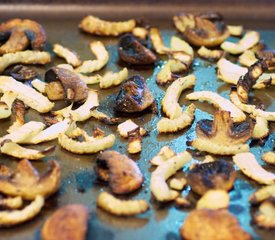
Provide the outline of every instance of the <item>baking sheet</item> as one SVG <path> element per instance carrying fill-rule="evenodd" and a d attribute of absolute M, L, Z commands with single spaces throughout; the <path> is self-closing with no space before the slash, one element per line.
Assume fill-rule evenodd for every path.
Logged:
<path fill-rule="evenodd" d="M 180 239 L 178 231 L 189 211 L 188 209 L 177 209 L 173 203 L 163 204 L 157 203 L 151 195 L 149 188 L 151 171 L 154 169 L 150 166 L 149 161 L 159 150 L 163 145 L 168 145 L 178 152 L 186 149 L 186 141 L 193 139 L 195 135 L 194 129 L 197 121 L 204 118 L 211 118 L 215 108 L 206 103 L 194 102 L 197 107 L 195 120 L 191 128 L 174 134 L 158 134 L 156 124 L 162 116 L 149 113 L 138 116 L 131 117 L 136 122 L 145 127 L 151 134 L 143 139 L 143 149 L 141 154 L 129 156 L 136 160 L 144 175 L 145 179 L 142 189 L 124 198 L 146 198 L 150 203 L 151 209 L 146 213 L 136 217 L 115 217 L 101 210 L 96 207 L 96 200 L 99 193 L 104 190 L 109 191 L 109 188 L 97 182 L 93 168 L 96 155 L 78 155 L 72 154 L 60 148 L 55 141 L 44 144 L 39 144 L 36 148 L 40 149 L 50 145 L 57 145 L 56 150 L 48 157 L 39 162 L 32 163 L 40 170 L 45 170 L 46 160 L 54 158 L 58 160 L 62 168 L 62 182 L 59 192 L 47 200 L 41 214 L 30 222 L 8 229 L 0 229 L 0 239 L 40 239 L 39 232 L 46 218 L 58 208 L 68 203 L 82 203 L 88 206 L 91 211 L 89 226 L 88 239 L 110 240 L 147 239 L 160 239 L 173 240 Z M 43 15 L 31 11 L 17 12 L 0 12 L 0 21 L 10 18 L 23 16 L 36 19 L 45 27 L 48 37 L 48 44 L 47 49 L 51 51 L 51 44 L 60 43 L 78 52 L 83 60 L 93 58 L 88 45 L 91 40 L 101 40 L 105 44 L 110 55 L 110 60 L 106 68 L 98 73 L 102 73 L 108 70 L 116 71 L 124 67 L 118 62 L 117 45 L 117 39 L 96 37 L 80 32 L 77 27 L 80 20 L 85 16 L 85 12 L 73 15 L 73 9 L 69 14 L 65 12 L 51 17 L 50 11 Z M 275 231 L 269 231 L 263 230 L 251 223 L 251 210 L 248 200 L 250 193 L 261 186 L 249 180 L 243 174 L 238 174 L 238 178 L 234 184 L 234 188 L 230 193 L 230 205 L 229 210 L 238 217 L 243 228 L 253 235 L 255 239 L 270 239 L 274 238 Z M 228 96 L 230 86 L 217 79 L 215 66 L 205 61 L 196 58 L 193 64 L 192 71 L 197 77 L 197 83 L 194 91 L 207 90 L 216 91 L 223 96 Z M 270 48 L 275 49 L 275 34 L 274 21 L 266 21 L 261 24 L 257 21 L 241 20 L 235 19 L 230 22 L 243 24 L 249 28 L 260 29 L 261 37 Z M 131 69 L 129 75 L 140 74 L 145 77 L 148 85 L 159 104 L 164 94 L 166 87 L 160 87 L 155 82 L 155 76 L 164 62 L 165 58 L 159 60 L 154 69 L 143 69 L 137 70 Z M 113 116 L 114 101 L 120 87 L 116 87 L 108 90 L 99 90 L 100 104 L 99 109 Z M 177 34 L 172 25 L 172 15 L 161 20 L 151 15 L 147 23 L 160 27 L 166 44 L 168 45 L 172 35 Z M 264 103 L 268 110 L 275 111 L 274 94 L 274 86 L 267 89 L 254 92 L 256 101 Z M 263 146 L 255 145 L 251 150 L 265 168 L 275 173 L 275 167 L 271 167 L 264 164 L 259 157 L 263 152 L 272 149 L 275 138 L 275 134 L 271 134 Z M 116 126 L 107 126 L 95 120 L 91 119 L 78 125 L 91 132 L 96 125 L 109 132 L 116 132 Z M 117 135 L 116 143 L 113 149 L 126 154 L 127 142 Z M 1 155 L 0 162 L 12 166 L 16 166 L 17 160 L 10 157 Z M 42 77 L 45 70 L 53 65 L 65 62 L 61 59 L 54 57 L 52 64 L 45 67 L 33 67 L 39 70 Z M 1 120 L 0 134 L 4 136 L 6 128 L 11 124 L 11 120 Z M 41 119 L 39 115 L 30 109 L 25 120 L 36 119 Z M 180 99 L 180 104 L 187 105 L 191 103 L 183 98 L 190 90 L 183 93 Z M 189 193 L 191 199 L 195 201 L 198 197 L 187 188 L 182 193 Z M 117 15 L 113 17 L 109 10 L 102 15 L 117 19 Z M 56 109 L 63 107 L 65 103 L 58 103 Z M 270 123 L 271 132 L 275 130 L 275 125 Z M 142 12 L 136 12 L 136 17 L 142 16 Z M 99 89 L 97 85 L 91 85 L 90 88 Z"/>

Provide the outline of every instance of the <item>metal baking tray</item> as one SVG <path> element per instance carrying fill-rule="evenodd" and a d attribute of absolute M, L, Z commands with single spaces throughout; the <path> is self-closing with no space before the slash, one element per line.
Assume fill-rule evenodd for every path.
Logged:
<path fill-rule="evenodd" d="M 78 155 L 72 154 L 60 148 L 55 140 L 54 141 L 33 147 L 38 149 L 51 145 L 56 145 L 55 151 L 48 157 L 40 161 L 32 163 L 39 169 L 44 171 L 47 160 L 53 158 L 58 160 L 62 168 L 62 183 L 59 191 L 48 199 L 42 211 L 35 219 L 15 227 L 0 230 L 0 239 L 40 239 L 40 229 L 45 220 L 57 209 L 65 204 L 76 203 L 82 203 L 88 206 L 91 212 L 87 239 L 107 240 L 145 239 L 176 240 L 180 239 L 179 229 L 190 210 L 186 209 L 178 209 L 173 203 L 161 204 L 154 200 L 149 189 L 150 176 L 153 169 L 150 165 L 149 161 L 159 150 L 163 145 L 168 145 L 178 152 L 185 150 L 187 141 L 193 139 L 195 135 L 194 129 L 197 121 L 204 118 L 211 118 L 215 108 L 206 103 L 194 102 L 197 107 L 195 120 L 191 128 L 174 134 L 158 134 L 156 124 L 161 116 L 149 113 L 131 116 L 135 121 L 146 128 L 150 134 L 143 139 L 143 148 L 141 154 L 129 156 L 136 160 L 144 175 L 145 179 L 142 189 L 124 198 L 144 198 L 150 202 L 151 210 L 137 217 L 117 217 L 109 214 L 96 207 L 96 200 L 99 193 L 104 190 L 109 191 L 109 188 L 97 181 L 94 171 L 94 167 L 96 155 Z M 106 68 L 98 73 L 103 73 L 108 70 L 118 71 L 122 66 L 118 61 L 117 45 L 118 39 L 92 36 L 79 31 L 78 24 L 85 15 L 92 14 L 109 19 L 143 18 L 148 24 L 160 27 L 165 42 L 168 46 L 171 35 L 178 34 L 173 26 L 172 19 L 173 14 L 186 10 L 193 11 L 217 10 L 224 14 L 227 22 L 234 24 L 242 24 L 247 28 L 259 30 L 264 41 L 270 48 L 275 49 L 275 16 L 271 14 L 274 6 L 271 1 L 263 1 L 272 5 L 259 8 L 257 17 L 245 10 L 242 15 L 239 8 L 230 6 L 229 1 L 222 1 L 210 8 L 204 5 L 195 5 L 191 3 L 185 8 L 176 1 L 175 5 L 166 7 L 164 5 L 152 7 L 147 5 L 137 6 L 127 4 L 123 1 L 119 1 L 120 6 L 113 6 L 109 1 L 106 5 L 98 4 L 84 6 L 80 4 L 52 5 L 12 4 L 0 5 L 0 21 L 17 17 L 36 19 L 45 27 L 48 38 L 47 50 L 51 51 L 51 44 L 60 43 L 78 52 L 82 59 L 89 59 L 93 57 L 87 44 L 92 40 L 100 40 L 105 44 L 110 55 L 110 60 Z M 251 222 L 251 213 L 256 210 L 251 208 L 248 199 L 251 193 L 261 186 L 239 173 L 233 189 L 230 193 L 230 212 L 237 216 L 243 228 L 253 235 L 254 239 L 274 239 L 275 231 L 269 231 L 261 229 Z M 195 91 L 204 90 L 216 91 L 224 96 L 228 96 L 230 86 L 217 79 L 215 65 L 196 57 L 191 70 L 197 77 Z M 147 83 L 159 105 L 166 88 L 158 86 L 155 82 L 155 77 L 166 58 L 160 58 L 155 68 L 137 70 L 130 68 L 130 75 L 139 74 L 145 77 Z M 113 109 L 115 97 L 121 87 L 116 87 L 111 89 L 99 91 L 100 101 L 99 109 L 110 115 L 114 115 Z M 260 160 L 260 155 L 264 152 L 273 148 L 275 137 L 274 131 L 275 127 L 274 123 L 270 123 L 271 133 L 265 142 L 261 144 L 256 143 L 251 149 L 261 164 L 267 169 L 275 173 L 275 167 L 268 166 Z M 268 110 L 275 110 L 274 95 L 274 86 L 264 90 L 254 92 L 255 99 L 265 105 Z M 79 125 L 89 132 L 97 125 L 108 132 L 116 132 L 116 126 L 107 126 L 93 119 L 89 119 Z M 116 143 L 113 149 L 126 154 L 127 142 L 117 135 Z M 17 160 L 11 157 L 0 155 L 0 163 L 16 167 Z M 44 67 L 36 66 L 42 77 L 46 69 L 55 64 L 63 63 L 63 60 L 53 56 L 52 63 Z M 1 120 L 0 134 L 4 136 L 6 128 L 11 124 L 11 120 Z M 42 120 L 36 112 L 29 110 L 26 119 Z M 190 194 L 190 198 L 195 202 L 199 198 L 187 188 L 183 192 Z M 190 104 L 185 98 L 186 92 L 184 92 L 179 100 L 182 105 Z M 231 15 L 226 5 L 236 9 Z M 56 109 L 63 107 L 65 103 L 56 103 Z M 253 11 L 257 10 L 256 1 L 250 1 L 254 7 Z M 99 89 L 97 85 L 91 85 L 90 88 Z M 241 5 L 241 9 L 245 9 L 245 5 Z M 57 1 L 61 4 L 65 1 Z"/>

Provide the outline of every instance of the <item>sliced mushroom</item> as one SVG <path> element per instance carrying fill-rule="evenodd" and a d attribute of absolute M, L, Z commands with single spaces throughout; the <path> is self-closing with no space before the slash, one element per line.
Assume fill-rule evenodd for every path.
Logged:
<path fill-rule="evenodd" d="M 66 99 L 72 102 L 79 102 L 83 101 L 87 98 L 88 94 L 88 88 L 85 82 L 82 81 L 78 76 L 78 75 L 73 72 L 63 68 L 53 67 L 52 66 L 45 74 L 45 81 L 49 82 L 47 85 L 45 90 L 47 95 L 48 95 L 49 99 L 54 100 Z"/>
<path fill-rule="evenodd" d="M 223 21 L 222 16 L 215 18 L 210 17 L 205 15 L 200 15 L 186 14 L 184 13 L 178 16 L 174 16 L 173 20 L 176 27 L 181 33 L 183 33 L 189 43 L 193 45 L 198 46 L 212 47 L 220 45 L 229 35 L 229 31 L 228 31 L 226 26 Z"/>
<path fill-rule="evenodd" d="M 215 112 L 213 121 L 204 119 L 197 122 L 196 130 L 197 138 L 190 143 L 195 148 L 201 151 L 205 151 L 210 153 L 222 155 L 232 155 L 237 153 L 249 151 L 249 146 L 246 144 L 244 144 L 247 140 L 251 138 L 253 129 L 252 122 L 244 122 L 237 124 L 233 124 L 232 119 L 230 116 L 229 112 L 223 111 Z"/>
<path fill-rule="evenodd" d="M 131 113 L 136 112 L 140 112 L 146 109 L 151 106 L 154 102 L 154 98 L 152 94 L 146 84 L 144 78 L 140 75 L 135 75 L 130 78 L 122 84 L 121 88 L 116 98 L 116 101 L 115 110 L 119 112 Z"/>
<path fill-rule="evenodd" d="M 142 148 L 142 137 L 140 133 L 140 129 L 138 126 L 137 128 L 133 130 L 128 132 L 128 142 L 127 151 L 131 154 L 136 154 L 141 152 Z"/>
<path fill-rule="evenodd" d="M 240 225 L 237 218 L 231 214 L 228 210 L 220 209 L 216 210 L 208 209 L 197 209 L 190 212 L 190 213 L 185 220 L 180 230 L 181 237 L 185 239 L 192 240 L 227 240 L 231 239 L 238 240 L 251 240 L 252 236 L 243 230 Z"/>
<path fill-rule="evenodd" d="M 144 200 L 121 200 L 117 198 L 106 192 L 103 192 L 99 194 L 97 201 L 97 206 L 110 213 L 117 216 L 131 216 L 143 213 L 149 209 L 149 207 L 148 203 Z"/>
<path fill-rule="evenodd" d="M 23 65 L 19 64 L 5 70 L 4 74 L 7 75 L 11 76 L 15 79 L 19 81 L 26 81 L 34 79 L 36 76 L 37 78 L 38 73 L 31 68 Z"/>
<path fill-rule="evenodd" d="M 33 50 L 42 50 L 46 42 L 46 34 L 44 28 L 37 22 L 32 20 L 26 19 L 20 19 L 16 18 L 3 23 L 0 26 L 0 34 L 3 35 L 7 34 L 9 37 L 8 41 L 0 47 L 0 53 L 8 53 L 20 51 L 25 50 L 28 46 L 30 41 Z M 26 40 L 27 37 L 27 42 Z"/>
<path fill-rule="evenodd" d="M 56 211 L 47 219 L 42 228 L 41 232 L 41 236 L 43 240 L 55 240 L 58 235 L 58 240 L 67 240 L 71 239 L 78 240 L 85 240 L 88 228 L 89 211 L 86 206 L 79 204 L 70 204 L 72 205 L 67 205 L 60 208 Z"/>
<path fill-rule="evenodd" d="M 223 58 L 219 60 L 217 64 L 218 70 L 217 75 L 218 73 L 218 78 L 224 81 L 225 82 L 232 84 L 237 85 L 238 81 L 239 81 L 240 77 L 244 76 L 248 71 L 248 69 L 244 67 L 242 67 L 229 61 L 224 58 Z M 275 74 L 271 73 L 263 73 L 254 84 L 252 88 L 254 89 L 258 89 L 267 87 L 275 84 Z"/>
<path fill-rule="evenodd" d="M 119 153 L 115 151 L 104 151 L 97 157 L 96 166 L 96 172 L 98 173 L 98 177 L 103 180 L 108 182 L 111 189 L 113 193 L 118 194 L 125 194 L 130 193 L 140 188 L 144 180 L 141 172 L 137 164 L 131 159 L 126 156 Z M 102 169 L 107 175 L 107 180 L 106 177 L 102 179 L 100 172 Z"/>
<path fill-rule="evenodd" d="M 275 70 L 275 52 L 274 50 L 268 51 L 259 50 L 258 52 L 257 50 L 256 57 L 261 60 L 265 60 L 266 63 L 268 67 L 268 70 Z"/>
<path fill-rule="evenodd" d="M 234 182 L 236 178 L 236 173 L 233 164 L 227 161 L 223 160 L 219 160 L 219 161 L 197 164 L 188 173 L 187 179 L 188 183 L 191 187 L 192 191 L 200 195 L 202 195 L 211 189 L 220 189 L 228 191 L 233 187 Z"/>
<path fill-rule="evenodd" d="M 0 192 L 8 195 L 15 196 L 20 196 L 24 199 L 28 200 L 32 200 L 36 198 L 36 196 L 40 195 L 46 197 L 48 197 L 53 194 L 57 191 L 60 185 L 61 176 L 61 172 L 59 164 L 54 160 L 49 162 L 49 169 L 42 175 L 40 177 L 37 171 L 27 159 L 24 159 L 19 162 L 16 169 L 12 175 L 8 176 L 0 174 Z"/>
<path fill-rule="evenodd" d="M 157 58 L 153 52 L 147 48 L 136 38 L 131 34 L 126 34 L 120 38 L 119 45 L 118 44 L 119 50 L 119 56 L 121 60 L 131 65 L 149 65 L 154 63 L 157 59 Z"/>
<path fill-rule="evenodd" d="M 237 84 L 237 93 L 240 99 L 243 103 L 247 103 L 248 99 L 249 92 L 253 85 L 254 84 L 255 84 L 257 80 L 268 67 L 266 61 L 264 60 L 260 60 L 248 68 L 248 72 L 243 76 L 241 76 Z"/>
<path fill-rule="evenodd" d="M 261 184 L 265 184 L 267 185 L 275 183 L 275 174 L 264 169 L 257 161 L 255 157 L 252 153 L 248 152 L 243 152 L 245 153 L 239 153 L 232 157 L 235 164 L 239 167 L 242 172 L 250 178 L 256 181 Z"/>
<path fill-rule="evenodd" d="M 8 128 L 7 132 L 10 133 L 16 130 L 25 124 L 25 120 L 26 108 L 25 104 L 21 101 L 19 100 L 15 100 L 12 107 L 12 112 L 15 116 L 15 120 L 12 125 Z"/>
<path fill-rule="evenodd" d="M 130 32 L 135 28 L 136 24 L 136 20 L 132 19 L 125 21 L 118 22 L 106 21 L 92 15 L 89 15 L 84 18 L 79 25 L 80 29 L 91 34 L 93 34 L 101 36 L 117 36 L 124 33 Z"/>

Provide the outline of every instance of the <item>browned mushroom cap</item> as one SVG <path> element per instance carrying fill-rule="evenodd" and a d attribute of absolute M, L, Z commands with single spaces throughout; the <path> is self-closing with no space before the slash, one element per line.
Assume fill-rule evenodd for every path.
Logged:
<path fill-rule="evenodd" d="M 150 50 L 144 46 L 131 34 L 126 34 L 121 37 L 119 43 L 119 56 L 121 60 L 129 64 L 136 65 L 146 65 L 153 64 L 157 59 L 156 55 Z"/>
<path fill-rule="evenodd" d="M 0 54 L 11 53 L 18 52 L 16 51 L 21 51 L 27 48 L 29 44 L 29 41 L 25 33 L 21 31 L 14 31 L 10 33 L 10 34 L 7 42 L 3 44 L 0 48 Z"/>
<path fill-rule="evenodd" d="M 57 238 L 60 240 L 70 240 L 68 239 L 77 240 L 85 240 L 88 226 L 87 222 L 88 224 L 89 211 L 86 206 L 79 204 L 71 204 L 73 205 L 68 205 L 61 208 L 55 211 L 53 215 L 49 217 L 43 226 L 41 234 L 43 240 L 56 240 Z"/>
<path fill-rule="evenodd" d="M 145 82 L 143 77 L 139 75 L 135 75 L 130 78 L 122 84 L 121 89 L 118 94 L 116 98 L 116 103 L 115 110 L 119 112 L 131 113 L 134 112 L 140 112 L 151 106 L 152 106 L 153 102 L 154 102 L 154 98 L 148 87 Z"/>
<path fill-rule="evenodd" d="M 220 45 L 229 35 L 227 28 L 223 21 L 222 16 L 216 13 L 195 15 L 191 14 L 182 14 L 179 16 L 175 16 L 173 20 L 176 27 L 180 32 L 184 34 L 188 42 L 196 46 L 214 47 Z"/>
<path fill-rule="evenodd" d="M 249 92 L 252 87 L 256 82 L 257 80 L 263 73 L 265 71 L 268 69 L 267 59 L 263 59 L 258 61 L 248 68 L 248 72 L 243 76 L 241 76 L 237 84 L 237 93 L 239 97 L 239 98 L 243 103 L 247 103 L 249 94 Z"/>
<path fill-rule="evenodd" d="M 242 229 L 236 217 L 234 216 L 227 210 L 196 209 L 190 212 L 190 213 L 185 220 L 180 230 L 180 233 L 183 239 L 194 240 L 234 240 L 249 240 L 253 238 L 250 235 Z"/>
<path fill-rule="evenodd" d="M 38 76 L 38 73 L 36 71 L 29 67 L 20 64 L 18 65 L 12 66 L 12 67 L 5 70 L 4 73 L 5 75 L 9 75 L 13 77 L 15 79 L 19 81 L 24 81 L 31 80 Z"/>
<path fill-rule="evenodd" d="M 61 172 L 59 164 L 53 160 L 49 162 L 49 168 L 43 175 L 39 176 L 38 172 L 33 167 L 31 163 L 27 159 L 23 159 L 18 163 L 17 168 L 12 175 L 5 175 L 0 173 L 0 192 L 8 195 L 15 196 L 20 196 L 25 199 L 29 200 L 33 200 L 38 195 L 47 197 L 51 195 L 57 191 L 60 184 Z"/>
<path fill-rule="evenodd" d="M 263 59 L 261 60 L 265 59 L 266 63 L 268 67 L 268 70 L 274 70 L 275 68 L 275 51 L 265 51 L 261 50 L 263 51 L 259 51 L 256 53 L 256 57 L 259 59 Z"/>
<path fill-rule="evenodd" d="M 25 49 L 28 45 L 29 41 L 30 41 L 33 50 L 42 50 L 46 41 L 46 35 L 43 27 L 38 23 L 32 20 L 26 19 L 12 19 L 6 22 L 5 22 L 0 25 L 0 35 L 8 35 L 9 37 L 8 41 L 0 48 L 0 53 L 4 53 L 20 51 Z"/>
<path fill-rule="evenodd" d="M 72 102 L 79 102 L 83 101 L 87 98 L 88 94 L 88 88 L 86 83 L 80 79 L 78 75 L 71 71 L 63 68 L 55 67 L 51 67 L 45 74 L 45 81 L 50 83 L 46 85 L 46 92 L 50 100 L 59 100 L 64 99 L 68 100 Z"/>
<path fill-rule="evenodd" d="M 217 111 L 214 115 L 214 121 L 210 120 L 204 119 L 197 122 L 196 128 L 196 132 L 198 137 L 203 137 L 207 138 L 211 141 L 222 144 L 227 145 L 231 145 L 245 143 L 251 136 L 253 127 L 251 121 L 247 122 L 237 123 L 234 124 L 230 116 L 230 113 L 226 111 Z"/>
<path fill-rule="evenodd" d="M 193 168 L 189 171 L 187 179 L 189 184 L 194 192 L 198 194 L 202 195 L 206 192 L 211 189 L 220 189 L 228 191 L 233 187 L 234 182 L 236 178 L 236 173 L 234 169 L 233 164 L 227 161 L 223 160 L 216 161 L 207 163 L 198 164 Z"/>
<path fill-rule="evenodd" d="M 141 187 L 144 179 L 140 170 L 136 163 L 125 155 L 123 155 L 115 151 L 105 151 L 97 157 L 96 165 L 96 169 L 95 169 L 97 173 L 99 178 L 104 181 L 108 181 L 108 182 L 114 194 L 126 194 L 134 191 Z"/>

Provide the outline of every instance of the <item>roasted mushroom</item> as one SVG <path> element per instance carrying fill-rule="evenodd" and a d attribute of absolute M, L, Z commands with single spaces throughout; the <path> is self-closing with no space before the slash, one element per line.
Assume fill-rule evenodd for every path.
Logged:
<path fill-rule="evenodd" d="M 242 229 L 236 217 L 234 216 L 227 210 L 196 209 L 190 212 L 190 213 L 185 220 L 180 230 L 180 233 L 183 239 L 194 240 L 240 240 L 251 240 L 252 238 L 249 234 Z"/>
<path fill-rule="evenodd" d="M 51 67 L 45 74 L 45 81 L 48 82 L 45 89 L 49 99 L 52 100 L 59 100 L 64 99 L 68 100 L 72 102 L 81 102 L 83 101 L 87 98 L 88 94 L 88 88 L 85 82 L 84 82 L 80 79 L 78 75 L 73 72 L 63 68 L 55 67 Z"/>
<path fill-rule="evenodd" d="M 54 240 L 58 237 L 59 240 L 67 240 L 71 239 L 76 240 L 85 240 L 88 227 L 89 209 L 88 211 L 87 207 L 80 204 L 72 204 L 63 207 L 54 212 L 53 216 L 50 216 L 44 224 L 41 232 L 41 236 L 43 240 Z"/>
<path fill-rule="evenodd" d="M 275 68 L 275 51 L 273 50 L 271 51 L 259 51 L 256 53 L 256 57 L 259 59 L 265 59 L 266 62 L 268 66 L 268 70 L 274 70 Z"/>
<path fill-rule="evenodd" d="M 46 197 L 47 197 L 55 193 L 58 189 L 60 184 L 61 176 L 61 172 L 59 164 L 55 161 L 49 161 L 50 168 L 42 175 L 40 177 L 37 171 L 27 159 L 23 159 L 18 163 L 17 168 L 12 175 L 4 175 L 0 173 L 0 192 L 12 196 L 20 196 L 24 199 L 29 200 L 33 200 L 36 196 L 40 195 Z"/>
<path fill-rule="evenodd" d="M 269 68 L 268 67 L 266 60 L 260 60 L 248 68 L 248 72 L 243 76 L 241 76 L 237 84 L 237 93 L 240 99 L 243 103 L 247 103 L 250 90 L 257 80 L 263 73 L 265 71 Z"/>
<path fill-rule="evenodd" d="M 249 147 L 247 144 L 243 144 L 252 136 L 253 127 L 251 121 L 247 122 L 237 123 L 239 124 L 233 124 L 232 119 L 229 112 L 225 111 L 219 111 L 215 113 L 213 121 L 205 119 L 201 120 L 197 123 L 196 128 L 197 138 L 190 143 L 195 148 L 201 151 L 206 151 L 210 153 L 222 155 L 233 155 L 240 152 L 245 152 L 249 151 Z"/>
<path fill-rule="evenodd" d="M 116 101 L 115 110 L 119 112 L 130 113 L 136 112 L 140 112 L 144 110 L 153 105 L 154 101 L 154 98 L 152 94 L 146 84 L 144 78 L 140 75 L 135 75 L 130 78 L 122 84 L 121 88 L 116 98 Z"/>
<path fill-rule="evenodd" d="M 204 14 L 196 15 L 184 13 L 178 16 L 174 16 L 173 20 L 177 30 L 183 33 L 188 42 L 196 46 L 214 47 L 219 45 L 229 36 L 229 32 L 224 22 L 223 21 L 222 16 L 216 13 L 208 14 Z"/>
<path fill-rule="evenodd" d="M 206 192 L 211 189 L 220 189 L 228 191 L 233 187 L 234 182 L 236 178 L 236 173 L 234 169 L 233 164 L 227 161 L 223 160 L 219 160 L 212 162 L 204 163 L 195 165 L 195 167 L 188 172 L 187 180 L 193 191 L 198 194 L 202 195 Z"/>
<path fill-rule="evenodd" d="M 1 37 L 5 36 L 8 39 L 6 43 L 0 47 L 0 54 L 9 53 L 25 50 L 28 46 L 30 41 L 33 50 L 42 50 L 45 44 L 46 40 L 46 34 L 44 28 L 38 23 L 32 20 L 26 19 L 12 19 L 6 22 L 5 22 L 0 25 L 0 35 Z"/>
<path fill-rule="evenodd" d="M 19 81 L 25 81 L 35 79 L 33 78 L 37 77 L 38 73 L 29 67 L 25 66 L 20 64 L 21 65 L 16 65 L 12 67 L 5 70 L 4 73 L 6 75 L 12 76 L 15 79 Z"/>
<path fill-rule="evenodd" d="M 121 37 L 119 43 L 119 56 L 121 60 L 131 65 L 149 65 L 154 63 L 157 59 L 156 55 L 150 50 L 143 45 L 140 41 L 131 34 L 126 34 Z"/>
<path fill-rule="evenodd" d="M 125 155 L 123 155 L 115 151 L 103 151 L 97 158 L 95 171 L 96 171 L 99 178 L 100 179 L 108 182 L 111 189 L 113 193 L 118 194 L 125 194 L 130 193 L 140 188 L 143 181 L 143 177 L 141 172 L 137 164 L 132 160 Z M 102 172 L 106 173 L 103 177 Z"/>

